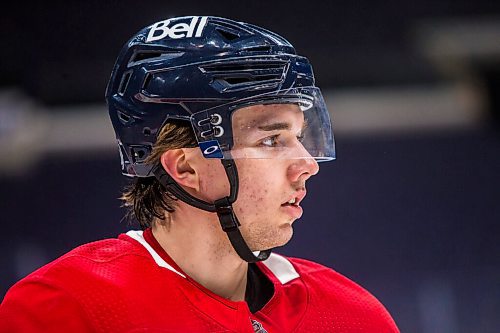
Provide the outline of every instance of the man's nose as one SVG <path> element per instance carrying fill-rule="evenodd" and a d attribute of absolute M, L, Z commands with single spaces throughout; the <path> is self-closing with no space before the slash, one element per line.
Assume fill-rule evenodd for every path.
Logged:
<path fill-rule="evenodd" d="M 305 181 L 311 177 L 311 176 L 316 175 L 319 171 L 319 166 L 317 161 L 312 157 L 308 157 L 302 158 L 293 159 L 291 165 L 289 166 L 288 173 L 289 178 L 293 181 Z"/>

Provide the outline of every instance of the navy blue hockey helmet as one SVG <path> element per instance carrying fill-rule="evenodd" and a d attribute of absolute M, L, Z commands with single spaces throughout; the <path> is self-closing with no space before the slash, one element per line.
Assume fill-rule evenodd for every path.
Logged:
<path fill-rule="evenodd" d="M 243 147 L 234 147 L 232 120 L 238 109 L 255 104 L 273 104 L 290 103 L 298 105 L 303 112 L 307 126 L 301 136 L 306 153 L 297 155 L 286 154 L 282 157 L 313 157 L 321 161 L 335 158 L 334 141 L 328 112 L 320 91 L 315 85 L 312 68 L 307 59 L 297 55 L 292 45 L 281 36 L 253 25 L 217 17 L 187 16 L 160 21 L 141 30 L 125 44 L 116 62 L 105 94 L 119 146 L 123 174 L 138 177 L 152 176 L 152 166 L 144 163 L 151 151 L 161 128 L 168 119 L 181 119 L 190 121 L 200 147 L 207 158 L 234 159 L 244 157 L 268 157 L 246 151 Z"/>

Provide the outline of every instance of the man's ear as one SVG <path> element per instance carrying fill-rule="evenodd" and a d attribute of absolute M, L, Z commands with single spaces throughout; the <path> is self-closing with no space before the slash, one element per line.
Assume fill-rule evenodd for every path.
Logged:
<path fill-rule="evenodd" d="M 174 181 L 183 186 L 194 189 L 197 191 L 199 190 L 199 182 L 198 175 L 193 167 L 191 166 L 190 162 L 191 155 L 187 153 L 186 149 L 180 148 L 178 149 L 172 149 L 165 152 L 161 155 L 160 161 L 163 167 L 168 174 L 172 177 Z"/>

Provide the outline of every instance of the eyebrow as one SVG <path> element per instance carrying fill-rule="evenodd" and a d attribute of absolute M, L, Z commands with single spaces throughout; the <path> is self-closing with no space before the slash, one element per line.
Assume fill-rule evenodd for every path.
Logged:
<path fill-rule="evenodd" d="M 264 131 L 284 130 L 288 130 L 292 127 L 291 126 L 289 123 L 283 122 L 279 122 L 277 123 L 273 123 L 268 125 L 264 125 L 258 126 L 258 129 Z"/>

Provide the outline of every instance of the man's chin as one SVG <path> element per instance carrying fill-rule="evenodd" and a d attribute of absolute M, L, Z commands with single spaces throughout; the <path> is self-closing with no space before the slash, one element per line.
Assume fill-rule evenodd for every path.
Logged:
<path fill-rule="evenodd" d="M 283 232 L 283 238 L 279 245 L 275 246 L 277 247 L 286 245 L 291 239 L 293 236 L 293 228 L 291 224 L 286 224 L 281 227 L 281 231 Z"/>
<path fill-rule="evenodd" d="M 280 226 L 276 233 L 272 239 L 268 239 L 264 242 L 261 242 L 254 247 L 257 249 L 252 251 L 258 251 L 271 249 L 283 246 L 287 244 L 291 239 L 293 235 L 293 227 L 288 223 Z"/>

